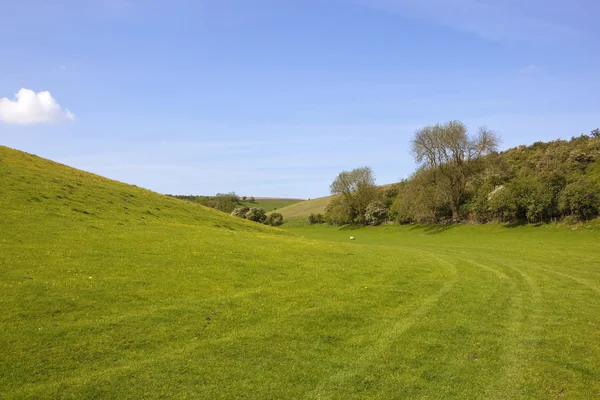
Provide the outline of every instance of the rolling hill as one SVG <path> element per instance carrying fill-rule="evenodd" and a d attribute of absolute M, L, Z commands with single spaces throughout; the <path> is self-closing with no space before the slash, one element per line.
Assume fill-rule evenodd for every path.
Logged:
<path fill-rule="evenodd" d="M 84 172 L 5 147 L 0 148 L 0 398 L 54 399 L 59 398 L 434 398 L 445 399 L 596 398 L 600 392 L 600 357 L 598 313 L 600 306 L 600 229 L 596 222 L 573 227 L 553 225 L 513 227 L 497 226 L 390 226 L 355 229 L 309 226 L 281 230 L 245 221 L 214 210 Z"/>
<path fill-rule="evenodd" d="M 318 214 L 319 213 L 323 213 L 332 196 L 328 196 L 299 202 L 277 209 L 276 212 L 281 213 L 286 221 L 305 219 L 312 213 Z"/>

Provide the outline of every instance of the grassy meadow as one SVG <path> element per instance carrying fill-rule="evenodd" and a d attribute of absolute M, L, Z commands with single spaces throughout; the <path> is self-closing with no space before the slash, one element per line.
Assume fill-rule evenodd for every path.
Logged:
<path fill-rule="evenodd" d="M 64 166 L 0 146 L 0 398 L 156 398 L 451 399 L 592 399 L 600 397 L 600 225 L 596 221 L 573 228 L 554 225 L 526 226 L 387 226 L 355 229 L 286 224 L 283 229 L 271 228 Z"/>

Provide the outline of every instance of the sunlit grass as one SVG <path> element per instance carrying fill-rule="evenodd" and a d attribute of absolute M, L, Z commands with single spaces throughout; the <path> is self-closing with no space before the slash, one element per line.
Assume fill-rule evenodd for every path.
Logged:
<path fill-rule="evenodd" d="M 596 398 L 600 393 L 600 231 L 597 222 L 573 228 L 551 226 L 506 228 L 501 226 L 413 227 L 389 226 L 348 230 L 323 226 L 298 226 L 277 230 L 82 172 L 0 147 L 0 398 L 455 398 L 459 399 Z"/>

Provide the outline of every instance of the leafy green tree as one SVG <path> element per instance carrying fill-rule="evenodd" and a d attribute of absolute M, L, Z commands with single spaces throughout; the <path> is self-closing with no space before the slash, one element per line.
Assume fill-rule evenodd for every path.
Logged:
<path fill-rule="evenodd" d="M 447 206 L 444 195 L 435 184 L 435 176 L 432 169 L 420 168 L 410 179 L 399 187 L 399 192 L 391 207 L 390 211 L 396 218 L 399 223 L 434 223 L 444 221 L 450 218 L 451 214 Z"/>
<path fill-rule="evenodd" d="M 335 205 L 339 204 L 336 213 L 347 212 L 347 220 L 351 223 L 360 223 L 364 221 L 364 214 L 368 205 L 378 197 L 379 191 L 375 184 L 375 179 L 371 167 L 363 167 L 354 169 L 350 171 L 344 171 L 339 174 L 331 185 L 330 188 L 332 194 L 337 195 Z"/>
<path fill-rule="evenodd" d="M 342 225 L 348 224 L 352 223 L 351 215 L 351 211 L 346 201 L 340 196 L 334 196 L 329 202 L 325 208 L 324 213 L 324 218 L 326 223 L 337 226 Z"/>

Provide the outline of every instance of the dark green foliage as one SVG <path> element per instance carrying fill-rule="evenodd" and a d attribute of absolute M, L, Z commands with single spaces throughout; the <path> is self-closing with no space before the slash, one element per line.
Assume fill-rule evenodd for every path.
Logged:
<path fill-rule="evenodd" d="M 232 211 L 231 215 L 236 216 L 242 218 L 246 218 L 246 213 L 251 209 L 248 207 L 237 207 Z"/>
<path fill-rule="evenodd" d="M 421 168 L 406 182 L 402 185 L 391 208 L 397 220 L 402 223 L 436 223 L 445 222 L 452 216 L 458 215 L 459 219 L 483 222 L 495 220 L 508 222 L 521 221 L 536 222 L 553 220 L 572 215 L 580 219 L 587 219 L 600 214 L 600 137 L 593 133 L 573 138 L 569 141 L 537 142 L 530 146 L 520 146 L 498 154 L 494 152 L 471 163 L 467 174 L 461 175 L 465 180 L 460 196 L 450 193 L 445 186 L 440 184 L 440 177 L 435 168 Z M 453 199 L 458 207 L 456 213 L 451 212 Z"/>
<path fill-rule="evenodd" d="M 585 176 L 583 176 L 568 184 L 560 194 L 559 199 L 559 206 L 562 213 L 571 216 L 575 216 L 581 219 L 585 219 L 597 215 L 600 209 L 600 189 L 595 181 Z"/>
<path fill-rule="evenodd" d="M 279 213 L 274 212 L 270 214 L 266 217 L 265 223 L 266 225 L 275 226 L 280 226 L 282 225 L 284 221 L 283 219 L 283 215 Z"/>
<path fill-rule="evenodd" d="M 325 208 L 324 217 L 326 223 L 337 226 L 352 223 L 352 218 L 353 212 L 345 201 L 339 196 L 334 196 L 329 202 Z"/>
<path fill-rule="evenodd" d="M 490 210 L 505 219 L 514 220 L 526 220 L 530 222 L 538 222 L 549 218 L 555 215 L 555 204 L 552 189 L 541 181 L 533 177 L 522 177 L 514 179 L 505 185 L 497 188 L 490 195 Z"/>
<path fill-rule="evenodd" d="M 440 192 L 433 183 L 434 177 L 430 170 L 422 169 L 416 173 L 406 182 L 400 186 L 398 196 L 394 201 L 391 207 L 391 211 L 396 217 L 396 221 L 403 224 L 408 223 L 433 223 L 442 221 L 452 217 L 448 207 L 446 207 L 444 199 L 440 196 Z"/>
<path fill-rule="evenodd" d="M 204 206 L 216 209 L 223 212 L 230 213 L 239 205 L 240 199 L 234 192 L 226 194 L 219 193 L 215 196 L 205 196 L 183 195 L 171 195 L 169 196 L 188 201 L 198 203 Z"/>
<path fill-rule="evenodd" d="M 323 214 L 319 213 L 312 213 L 308 216 L 307 221 L 310 225 L 318 224 L 321 224 L 325 222 L 325 218 Z"/>
<path fill-rule="evenodd" d="M 264 209 L 260 208 L 252 207 L 246 212 L 245 217 L 245 218 L 251 221 L 262 223 L 267 219 L 267 217 Z"/>

